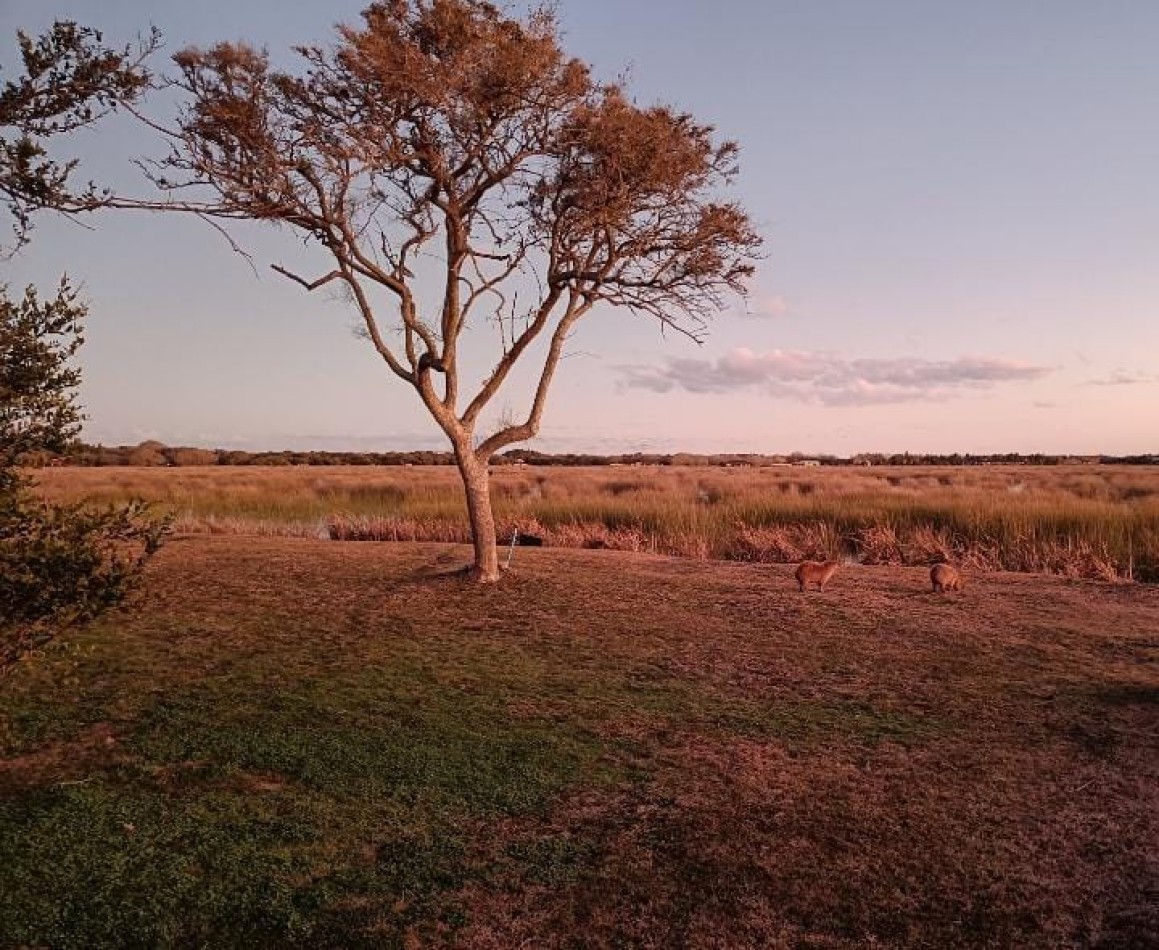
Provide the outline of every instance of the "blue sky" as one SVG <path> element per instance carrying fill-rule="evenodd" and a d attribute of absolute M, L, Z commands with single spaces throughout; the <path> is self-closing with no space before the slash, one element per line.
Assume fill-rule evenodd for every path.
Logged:
<path fill-rule="evenodd" d="M 721 313 L 701 347 L 624 313 L 594 313 L 576 333 L 554 385 L 538 447 L 550 451 L 1015 451 L 1135 453 L 1159 450 L 1159 247 L 1159 5 L 1146 0 L 929 2 L 925 0 L 635 3 L 560 0 L 565 47 L 609 79 L 626 73 L 637 101 L 674 103 L 742 143 L 742 169 L 737 191 L 768 242 L 749 302 Z M 88 439 L 110 443 L 142 441 L 256 448 L 402 448 L 442 446 L 441 435 L 410 392 L 352 332 L 354 313 L 334 294 L 307 294 L 268 271 L 268 262 L 302 260 L 291 234 L 240 228 L 256 267 L 235 254 L 212 229 L 195 221 L 109 213 L 85 227 L 45 218 L 31 247 L 0 272 L 9 285 L 51 284 L 63 269 L 83 285 L 92 306 L 83 360 Z M 362 4 L 145 0 L 2 0 L 3 64 L 11 67 L 14 29 L 42 30 L 53 17 L 75 17 L 120 42 L 155 23 L 165 34 L 168 52 L 221 39 L 247 39 L 281 58 L 292 43 L 327 41 L 334 23 L 355 21 Z M 74 142 L 90 173 L 132 185 L 124 156 L 156 151 L 148 136 L 117 123 Z M 499 408 L 522 412 L 525 391 L 513 393 Z"/>

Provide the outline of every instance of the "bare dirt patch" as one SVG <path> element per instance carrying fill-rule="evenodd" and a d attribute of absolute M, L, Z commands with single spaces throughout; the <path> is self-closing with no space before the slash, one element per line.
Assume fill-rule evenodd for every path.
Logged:
<path fill-rule="evenodd" d="M 74 784 L 82 780 L 76 776 L 86 774 L 86 770 L 95 763 L 111 761 L 117 754 L 118 740 L 111 723 L 100 722 L 87 727 L 77 736 L 68 740 L 52 742 L 27 753 L 0 759 L 0 792 L 47 785 Z"/>

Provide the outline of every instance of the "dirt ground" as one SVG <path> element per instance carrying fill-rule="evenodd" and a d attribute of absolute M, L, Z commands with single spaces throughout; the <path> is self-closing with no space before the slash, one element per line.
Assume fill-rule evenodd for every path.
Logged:
<path fill-rule="evenodd" d="M 0 682 L 8 756 L 0 762 L 0 800 L 13 814 L 44 804 L 36 795 L 80 781 L 151 782 L 149 794 L 190 796 L 181 763 L 213 763 L 239 803 L 262 794 L 299 809 L 298 792 L 366 805 L 346 827 L 328 825 L 363 878 L 332 906 L 354 908 L 342 926 L 267 915 L 282 944 L 354 945 L 377 936 L 387 945 L 493 947 L 1159 947 L 1159 587 L 1008 574 L 968 575 L 961 593 L 934 594 L 925 569 L 848 566 L 824 590 L 799 593 L 790 566 L 689 561 L 615 552 L 516 548 L 512 568 L 498 586 L 474 587 L 455 573 L 469 552 L 459 547 L 200 536 L 175 540 L 155 559 L 140 604 Z M 270 717 L 293 696 L 311 696 L 308 714 L 321 731 L 344 722 L 358 735 L 415 716 L 425 785 L 409 773 L 387 787 L 350 770 L 351 751 L 319 773 L 310 748 L 276 756 L 258 741 L 282 725 Z M 383 847 L 417 833 L 427 851 L 456 843 L 440 874 L 382 870 Z M 244 695 L 252 743 L 224 745 L 210 729 L 195 749 L 162 730 L 195 734 L 190 708 L 212 725 L 232 722 Z M 29 895 L 20 925 L 0 935 L 33 944 L 46 918 Z M 496 749 L 515 735 L 529 742 L 451 771 L 462 746 Z M 30 863 L 44 845 L 41 832 L 28 832 L 5 857 Z M 309 875 L 286 873 L 294 888 L 321 875 L 316 841 Z M 489 775 L 485 801 L 462 790 Z M 91 909 L 60 933 L 83 934 Z M 199 934 L 222 937 L 213 927 L 211 907 Z M 370 776 L 384 766 L 368 752 Z"/>

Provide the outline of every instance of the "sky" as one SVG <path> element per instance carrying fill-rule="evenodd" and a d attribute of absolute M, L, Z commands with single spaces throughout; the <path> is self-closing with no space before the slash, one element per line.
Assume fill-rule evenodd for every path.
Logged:
<path fill-rule="evenodd" d="M 534 448 L 551 452 L 1018 452 L 1131 454 L 1159 451 L 1159 4 L 1147 0 L 874 0 L 558 1 L 565 50 L 591 63 L 599 79 L 625 78 L 637 103 L 676 105 L 741 144 L 741 171 L 732 195 L 746 207 L 767 242 L 747 302 L 735 300 L 714 319 L 702 346 L 625 311 L 593 311 L 569 341 Z M 81 395 L 88 441 L 123 445 L 147 440 L 220 448 L 396 450 L 445 447 L 444 438 L 412 392 L 354 332 L 355 314 L 337 293 L 307 293 L 268 270 L 271 262 L 305 262 L 294 235 L 250 226 L 234 232 L 250 261 L 199 220 L 107 212 L 86 223 L 41 218 L 31 247 L 0 266 L 0 282 L 50 288 L 66 270 L 89 302 Z M 259 0 L 0 0 L 0 79 L 12 76 L 15 30 L 37 33 L 58 17 L 91 24 L 117 44 L 155 25 L 165 36 L 164 58 L 183 47 L 243 38 L 289 65 L 292 44 L 328 42 L 336 22 L 356 22 L 363 2 Z M 155 138 L 119 119 L 68 143 L 90 177 L 138 187 L 127 158 L 158 153 Z M 496 409 L 509 417 L 525 414 L 532 378 L 523 373 Z M 488 359 L 485 325 L 467 338 L 467 357 Z"/>

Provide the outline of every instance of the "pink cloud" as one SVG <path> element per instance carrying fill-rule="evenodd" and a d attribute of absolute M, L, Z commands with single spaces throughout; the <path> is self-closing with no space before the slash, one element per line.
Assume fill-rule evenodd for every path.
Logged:
<path fill-rule="evenodd" d="M 969 391 L 985 390 L 1004 383 L 1032 381 L 1050 373 L 1050 368 L 994 357 L 964 357 L 953 360 L 930 360 L 910 357 L 850 359 L 834 353 L 774 349 L 763 353 L 738 347 L 716 360 L 700 359 L 671 359 L 661 366 L 623 366 L 619 368 L 623 386 L 665 392 L 680 389 L 696 393 L 726 393 L 757 389 L 773 397 L 832 405 L 873 405 L 925 400 L 944 400 Z"/>
<path fill-rule="evenodd" d="M 1121 370 L 1117 370 L 1104 378 L 1089 380 L 1087 384 L 1095 386 L 1123 386 L 1159 383 L 1159 374 L 1131 373 Z"/>

